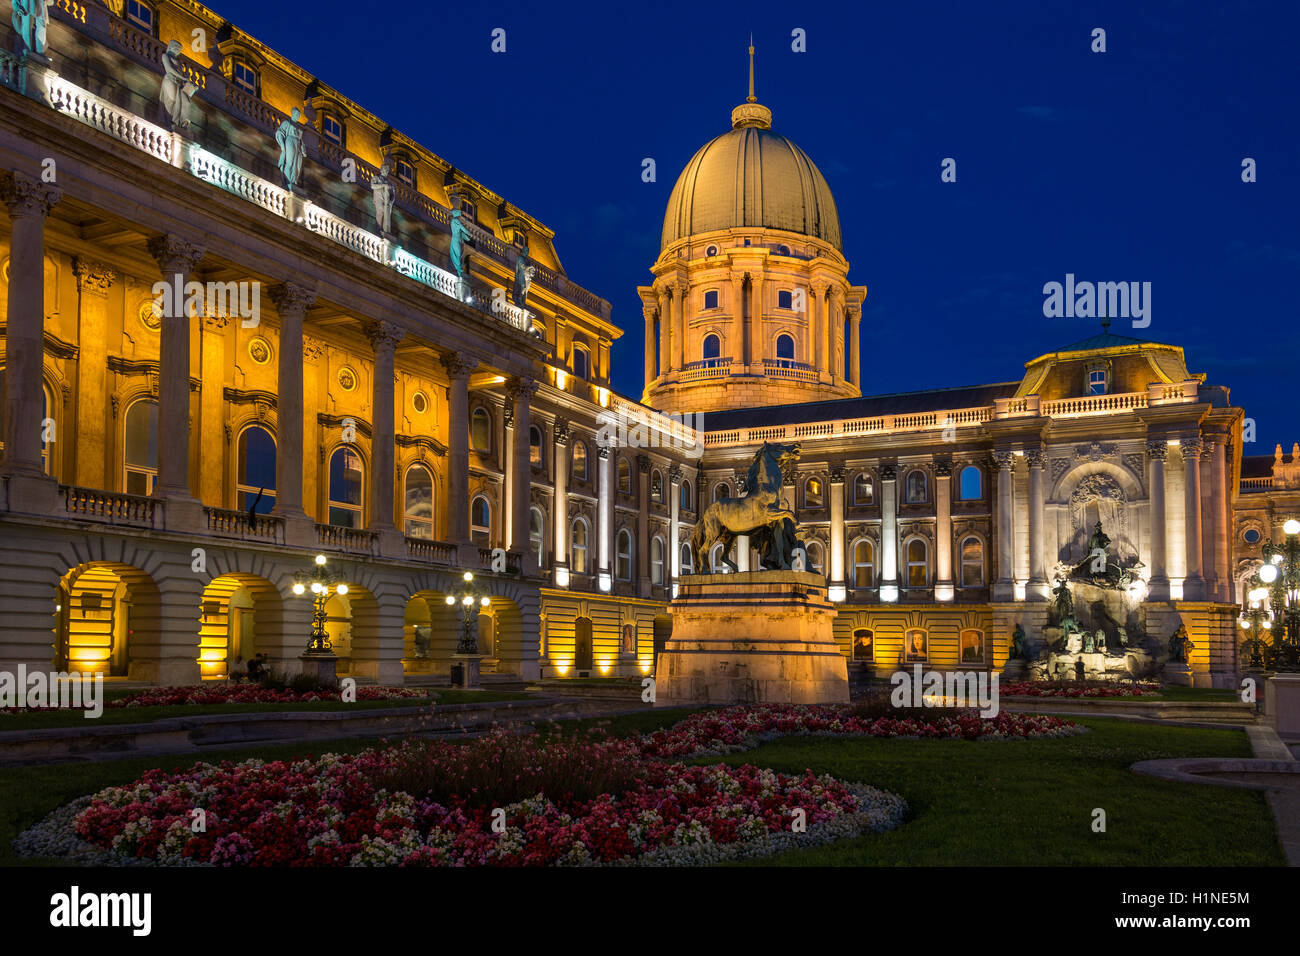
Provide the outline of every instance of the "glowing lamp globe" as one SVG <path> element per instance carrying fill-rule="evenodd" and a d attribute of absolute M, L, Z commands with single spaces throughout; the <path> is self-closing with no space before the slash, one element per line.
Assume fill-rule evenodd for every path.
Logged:
<path fill-rule="evenodd" d="M 1290 519 L 1283 524 L 1283 532 L 1289 536 L 1300 534 L 1300 521 L 1294 519 Z"/>
<path fill-rule="evenodd" d="M 485 596 L 481 600 L 481 606 L 488 607 L 490 603 L 489 597 Z"/>
<path fill-rule="evenodd" d="M 1278 569 L 1276 565 L 1270 563 L 1265 565 L 1260 568 L 1259 574 L 1260 580 L 1267 584 L 1272 583 L 1278 578 Z"/>
<path fill-rule="evenodd" d="M 445 598 L 445 603 L 450 606 L 455 604 L 457 599 L 452 595 L 447 595 Z"/>
<path fill-rule="evenodd" d="M 301 583 L 295 583 L 292 587 L 292 592 L 298 596 L 302 595 L 306 591 L 305 586 Z"/>
<path fill-rule="evenodd" d="M 473 576 L 472 572 L 466 571 L 463 576 L 463 580 L 467 582 L 471 582 L 473 580 Z"/>
<path fill-rule="evenodd" d="M 318 566 L 322 566 L 326 564 L 326 556 L 322 554 L 318 554 L 315 558 L 315 562 Z"/>
<path fill-rule="evenodd" d="M 469 595 L 465 595 L 463 599 L 464 606 L 468 607 L 473 604 L 473 597 Z"/>
<path fill-rule="evenodd" d="M 348 586 L 345 584 L 339 584 L 336 590 L 339 595 L 346 595 L 348 592 Z"/>

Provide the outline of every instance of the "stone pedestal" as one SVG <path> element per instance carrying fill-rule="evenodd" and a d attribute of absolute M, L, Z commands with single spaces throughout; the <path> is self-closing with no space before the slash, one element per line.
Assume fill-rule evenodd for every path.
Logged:
<path fill-rule="evenodd" d="M 302 674 L 311 676 L 326 684 L 337 684 L 337 656 L 331 652 L 306 652 L 300 656 Z"/>
<path fill-rule="evenodd" d="M 1011 658 L 1006 661 L 1001 670 L 1001 679 L 1009 681 L 1018 681 L 1026 679 L 1027 671 L 1027 664 L 1024 659 L 1016 658 Z"/>
<path fill-rule="evenodd" d="M 466 690 L 474 690 L 481 689 L 480 677 L 482 656 L 469 654 L 453 654 L 452 659 L 451 675 L 453 687 Z"/>
<path fill-rule="evenodd" d="M 792 571 L 762 571 L 709 575 L 688 575 L 678 578 L 678 592 L 668 609 L 673 618 L 672 636 L 658 657 L 656 672 L 656 708 L 690 704 L 781 703 L 846 703 L 849 699 L 847 663 L 834 640 L 833 621 L 838 609 L 828 600 L 826 580 L 822 575 Z"/>
<path fill-rule="evenodd" d="M 1300 673 L 1285 673 L 1273 676 L 1266 684 L 1265 711 L 1268 716 L 1276 718 L 1276 733 L 1285 740 L 1300 738 Z"/>
<path fill-rule="evenodd" d="M 1162 675 L 1164 681 L 1170 684 L 1180 686 L 1194 686 L 1193 668 L 1188 663 L 1177 663 L 1170 661 L 1163 666 Z"/>

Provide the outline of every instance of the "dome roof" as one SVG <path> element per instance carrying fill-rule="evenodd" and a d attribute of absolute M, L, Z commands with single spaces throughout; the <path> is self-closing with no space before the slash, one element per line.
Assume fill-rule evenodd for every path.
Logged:
<path fill-rule="evenodd" d="M 842 252 L 839 218 L 831 191 L 816 165 L 795 143 L 770 129 L 770 111 L 752 100 L 733 110 L 733 129 L 711 140 L 698 150 L 678 178 L 668 201 L 661 241 L 661 250 L 679 238 L 738 227 L 767 227 L 819 238 Z"/>

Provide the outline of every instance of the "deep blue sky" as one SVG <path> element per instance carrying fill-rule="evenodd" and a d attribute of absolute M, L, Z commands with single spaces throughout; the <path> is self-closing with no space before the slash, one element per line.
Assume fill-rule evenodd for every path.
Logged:
<path fill-rule="evenodd" d="M 330 0 L 211 0 L 215 10 L 554 228 L 569 277 L 610 300 L 626 336 L 615 345 L 615 387 L 639 398 L 642 382 L 642 319 L 636 291 L 657 255 L 664 206 L 677 174 L 700 144 L 729 128 L 729 110 L 745 98 L 747 33 L 755 33 L 758 99 L 774 111 L 774 129 L 796 141 L 818 164 L 836 196 L 852 281 L 869 286 L 863 326 L 864 392 L 879 393 L 1019 379 L 1025 361 L 1100 330 L 1095 319 L 1044 319 L 1042 285 L 1072 272 L 1081 279 L 1152 281 L 1152 326 L 1138 331 L 1117 320 L 1111 331 L 1183 345 L 1191 370 L 1231 388 L 1231 399 L 1258 423 L 1256 454 L 1300 440 L 1296 383 L 1300 370 L 1300 3 L 1220 0 L 1183 3 L 946 2 L 869 4 L 623 2 L 361 5 Z M 957 183 L 940 183 L 940 160 L 957 158 Z M 794 27 L 806 29 L 808 52 L 793 54 L 789 40 Z M 1241 183 L 1242 158 L 1258 161 L 1258 183 Z M 1107 53 L 1089 52 L 1093 27 L 1107 30 Z M 657 160 L 658 182 L 641 182 L 642 158 Z M 507 30 L 507 53 L 490 52 L 490 32 Z"/>

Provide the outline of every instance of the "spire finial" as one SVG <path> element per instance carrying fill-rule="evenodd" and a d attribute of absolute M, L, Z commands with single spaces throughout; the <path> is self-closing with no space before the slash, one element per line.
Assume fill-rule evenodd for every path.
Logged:
<path fill-rule="evenodd" d="M 1111 320 L 1107 315 L 1103 314 L 1101 321 L 1102 328 L 1104 333 L 1108 333 L 1109 328 L 1111 324 Z"/>
<path fill-rule="evenodd" d="M 747 102 L 753 103 L 757 102 L 755 93 L 754 74 L 754 54 L 755 50 L 753 44 L 752 31 L 750 37 L 748 50 L 749 56 L 749 84 Z"/>

